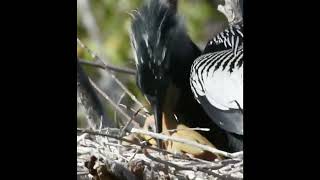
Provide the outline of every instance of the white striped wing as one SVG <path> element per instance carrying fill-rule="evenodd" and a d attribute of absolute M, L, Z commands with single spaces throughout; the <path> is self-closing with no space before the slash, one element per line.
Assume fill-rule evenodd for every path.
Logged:
<path fill-rule="evenodd" d="M 240 68 L 236 68 L 231 74 L 229 71 L 222 71 L 222 69 L 218 69 L 211 74 L 211 76 L 204 77 L 203 86 L 203 90 L 206 97 L 211 104 L 217 108 L 223 110 L 235 109 L 239 109 L 239 108 L 236 102 L 238 102 L 242 110 L 243 108 L 243 70 L 242 65 Z"/>
<path fill-rule="evenodd" d="M 212 105 L 221 110 L 238 109 L 240 108 L 243 109 L 243 68 L 242 64 L 238 67 L 238 63 L 243 57 L 243 49 L 241 45 L 238 50 L 237 54 L 234 54 L 232 49 L 227 50 L 223 52 L 216 52 L 204 55 L 195 60 L 191 73 L 191 86 L 195 96 L 205 96 Z M 220 54 L 226 54 L 224 55 L 216 56 Z"/>

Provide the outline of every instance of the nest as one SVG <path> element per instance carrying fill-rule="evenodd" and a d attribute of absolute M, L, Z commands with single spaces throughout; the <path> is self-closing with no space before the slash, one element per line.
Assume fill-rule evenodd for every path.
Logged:
<path fill-rule="evenodd" d="M 243 179 L 243 155 L 222 160 L 216 160 L 212 162 L 190 157 L 183 154 L 175 154 L 147 145 L 145 141 L 140 142 L 131 140 L 127 138 L 121 138 L 119 135 L 121 134 L 119 129 L 114 128 L 100 131 L 93 131 L 78 129 L 77 144 L 77 170 L 78 180 L 87 180 L 91 179 L 100 180 L 119 179 L 123 180 L 128 179 L 132 180 L 139 179 L 143 179 L 147 180 L 152 179 L 211 179 L 213 180 L 228 179 Z M 128 134 L 132 135 L 133 133 Z"/>

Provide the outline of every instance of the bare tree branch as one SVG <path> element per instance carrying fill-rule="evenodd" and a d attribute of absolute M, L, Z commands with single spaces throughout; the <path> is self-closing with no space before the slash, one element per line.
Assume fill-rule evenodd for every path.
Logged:
<path fill-rule="evenodd" d="M 77 58 L 77 93 L 79 102 L 83 105 L 86 111 L 88 123 L 89 126 L 94 129 L 98 129 L 99 125 L 102 123 L 104 126 L 109 127 L 115 127 L 114 123 L 106 116 L 104 109 L 94 90 L 90 84 L 89 80 L 87 76 L 80 65 Z"/>
<path fill-rule="evenodd" d="M 117 105 L 116 103 L 112 101 L 112 99 L 97 86 L 90 78 L 88 78 L 91 85 L 95 88 L 97 92 L 103 96 L 112 106 L 112 107 L 124 117 L 128 120 L 126 121 L 130 121 L 131 118 L 118 106 Z M 139 127 L 139 124 L 136 122 L 132 122 L 132 123 L 135 127 Z"/>
<path fill-rule="evenodd" d="M 105 70 L 106 69 L 110 70 L 114 72 L 124 73 L 127 74 L 132 75 L 136 75 L 136 71 L 132 69 L 120 67 L 108 64 L 105 65 L 98 62 L 90 62 L 86 60 L 79 59 L 80 64 L 87 65 L 103 69 Z"/>
<path fill-rule="evenodd" d="M 109 69 L 104 69 L 107 71 L 108 71 L 110 75 L 117 84 L 127 93 L 130 98 L 140 106 L 139 108 L 143 107 L 143 110 L 147 112 L 149 111 L 143 106 L 141 102 L 139 102 L 135 96 L 125 87 L 121 81 L 117 79 L 114 75 Z M 83 48 L 87 50 L 90 55 L 91 55 L 94 60 L 99 61 L 105 66 L 107 66 L 107 64 L 101 59 L 92 51 L 85 45 L 83 44 L 79 38 L 77 38 L 77 43 Z"/>

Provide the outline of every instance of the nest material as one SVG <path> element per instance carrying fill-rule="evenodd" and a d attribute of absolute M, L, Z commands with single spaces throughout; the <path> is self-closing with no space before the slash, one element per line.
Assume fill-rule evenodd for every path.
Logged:
<path fill-rule="evenodd" d="M 130 144 L 124 144 L 120 142 L 121 138 L 111 138 L 85 132 L 87 133 L 78 133 L 77 150 L 77 168 L 78 180 L 91 179 L 99 180 L 124 179 L 147 179 L 203 179 L 217 180 L 224 179 L 243 179 L 243 158 L 219 160 L 212 162 L 190 157 L 184 155 L 170 154 L 163 154 L 155 148 L 151 149 L 142 142 L 134 142 L 140 145 Z M 116 137 L 118 137 L 120 130 L 114 129 L 108 132 L 102 132 L 108 134 L 112 134 Z"/>

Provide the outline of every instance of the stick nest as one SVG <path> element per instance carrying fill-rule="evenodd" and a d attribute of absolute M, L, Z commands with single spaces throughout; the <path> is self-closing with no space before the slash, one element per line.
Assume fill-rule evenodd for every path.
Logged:
<path fill-rule="evenodd" d="M 121 138 L 120 135 L 120 130 L 115 128 L 111 129 L 109 128 L 98 132 L 78 129 L 77 140 L 77 172 L 78 180 L 86 180 L 93 179 L 97 180 L 126 179 L 130 180 L 141 179 L 149 180 L 154 179 L 177 179 L 181 180 L 188 179 L 208 179 L 212 180 L 229 179 L 243 179 L 243 157 L 237 158 L 218 160 L 212 162 L 190 157 L 186 155 L 180 154 L 165 153 L 164 150 L 149 146 L 143 141 L 135 141 L 129 138 Z M 135 134 L 129 133 L 127 137 L 134 135 Z"/>

